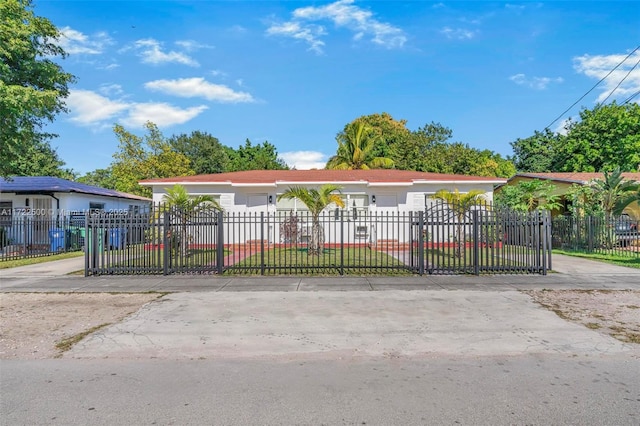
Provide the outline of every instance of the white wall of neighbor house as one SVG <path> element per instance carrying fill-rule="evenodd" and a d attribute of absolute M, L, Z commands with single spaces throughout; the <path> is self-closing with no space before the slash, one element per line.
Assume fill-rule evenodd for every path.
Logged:
<path fill-rule="evenodd" d="M 144 208 L 150 204 L 146 201 L 111 197 L 76 193 L 54 193 L 54 198 L 48 195 L 28 194 L 2 193 L 0 196 L 0 202 L 3 208 L 11 204 L 12 214 L 26 214 L 39 216 L 52 217 L 58 215 L 65 215 L 99 209 L 107 211 L 124 212 L 134 208 Z"/>

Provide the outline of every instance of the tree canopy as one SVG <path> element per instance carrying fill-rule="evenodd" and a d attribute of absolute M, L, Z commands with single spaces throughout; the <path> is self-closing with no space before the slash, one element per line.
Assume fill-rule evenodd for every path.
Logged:
<path fill-rule="evenodd" d="M 592 109 L 582 108 L 579 120 L 569 122 L 565 127 L 566 135 L 551 132 L 547 129 L 543 132 L 536 131 L 532 137 L 517 140 L 511 143 L 514 153 L 513 160 L 519 172 L 597 172 L 612 171 L 619 167 L 623 172 L 640 171 L 640 105 L 633 103 L 619 105 L 613 102 L 606 105 L 597 105 Z"/>
<path fill-rule="evenodd" d="M 218 139 L 206 132 L 194 131 L 188 134 L 175 135 L 169 138 L 168 142 L 174 150 L 189 159 L 191 167 L 195 174 L 205 174 L 220 173 L 226 170 L 230 160 L 228 153 Z"/>
<path fill-rule="evenodd" d="M 452 136 L 452 130 L 436 122 L 431 122 L 413 132 L 406 127 L 407 120 L 397 120 L 387 113 L 361 116 L 346 125 L 342 132 L 337 135 L 338 145 L 338 152 L 336 156 L 340 156 L 341 143 L 347 136 L 348 131 L 357 123 L 364 123 L 370 128 L 371 136 L 376 139 L 371 149 L 373 157 L 389 158 L 393 162 L 394 168 L 404 170 L 497 177 L 509 177 L 515 173 L 515 168 L 511 162 L 490 150 L 479 150 L 460 142 L 449 142 Z"/>
<path fill-rule="evenodd" d="M 1 0 L 0 5 L 0 141 L 2 145 L 0 152 L 0 176 L 33 174 L 27 163 L 41 163 L 45 169 L 36 174 L 65 175 L 61 168 L 63 163 L 49 145 L 49 141 L 54 135 L 43 131 L 44 124 L 51 122 L 58 113 L 66 111 L 64 100 L 68 95 L 68 85 L 74 81 L 74 77 L 52 60 L 66 57 L 66 53 L 56 42 L 60 36 L 59 30 L 46 18 L 35 16 L 31 0 Z"/>
<path fill-rule="evenodd" d="M 348 170 L 386 168 L 392 168 L 394 164 L 391 159 L 384 157 L 378 157 L 374 156 L 374 150 L 380 135 L 376 132 L 363 121 L 357 121 L 348 125 L 343 132 L 337 136 L 338 146 L 337 154 L 330 158 L 326 167 L 330 169 Z"/>
<path fill-rule="evenodd" d="M 253 145 L 249 139 L 246 139 L 245 144 L 240 146 L 236 149 L 224 147 L 229 160 L 224 171 L 228 172 L 250 170 L 285 170 L 289 167 L 277 155 L 276 147 L 272 144 L 266 141 L 261 144 Z"/>

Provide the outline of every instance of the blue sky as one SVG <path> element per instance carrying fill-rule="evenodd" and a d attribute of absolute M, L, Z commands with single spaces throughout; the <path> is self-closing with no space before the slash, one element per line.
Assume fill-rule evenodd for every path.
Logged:
<path fill-rule="evenodd" d="M 166 136 L 200 130 L 214 135 L 225 145 L 237 147 L 248 138 L 254 143 L 271 142 L 288 164 L 299 168 L 322 167 L 336 149 L 335 135 L 349 122 L 360 115 L 387 112 L 397 119 L 406 119 L 411 130 L 434 121 L 453 129 L 453 140 L 510 156 L 510 142 L 544 128 L 640 45 L 640 2 L 534 2 L 512 3 L 491 2 L 361 1 L 311 2 L 237 1 L 35 1 L 35 14 L 49 18 L 64 33 L 61 43 L 70 55 L 61 64 L 78 78 L 67 101 L 70 111 L 46 129 L 60 135 L 51 142 L 67 165 L 82 174 L 109 165 L 118 144 L 111 127 L 118 122 L 134 133 L 143 134 L 142 125 L 148 120 L 157 124 Z M 577 116 L 581 106 L 593 107 L 597 101 L 603 101 L 629 72 L 625 80 L 606 101 L 625 100 L 640 89 L 640 66 L 631 71 L 640 58 L 640 49 L 551 128 L 560 130 L 563 119 Z"/>

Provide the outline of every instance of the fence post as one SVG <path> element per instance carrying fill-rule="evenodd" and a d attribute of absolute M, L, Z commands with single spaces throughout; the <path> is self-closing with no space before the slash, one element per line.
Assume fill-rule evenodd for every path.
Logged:
<path fill-rule="evenodd" d="M 424 251 L 425 247 L 424 218 L 424 211 L 419 211 L 418 214 L 418 271 L 420 276 L 424 275 L 425 271 L 425 260 Z"/>
<path fill-rule="evenodd" d="M 85 272 L 84 276 L 87 277 L 89 276 L 89 269 L 90 265 L 89 260 L 90 262 L 89 256 L 90 252 L 88 244 L 89 242 L 89 213 L 88 210 L 85 214 L 85 239 L 83 242 L 83 247 L 85 258 Z"/>
<path fill-rule="evenodd" d="M 171 258 L 171 243 L 169 239 L 170 227 L 170 211 L 164 211 L 163 216 L 163 275 L 169 275 L 169 271 Z"/>
<path fill-rule="evenodd" d="M 344 274 L 344 210 L 341 210 L 340 213 L 340 275 L 343 276 Z"/>
<path fill-rule="evenodd" d="M 480 227 L 478 221 L 478 211 L 474 209 L 472 212 L 473 240 L 473 265 L 474 275 L 479 275 L 480 271 L 479 264 L 479 229 Z"/>
<path fill-rule="evenodd" d="M 224 230 L 223 213 L 221 210 L 217 212 L 217 235 L 216 254 L 217 272 L 220 276 L 224 271 Z"/>
<path fill-rule="evenodd" d="M 261 260 L 261 275 L 265 275 L 264 249 L 264 212 L 260 212 L 260 238 Z"/>

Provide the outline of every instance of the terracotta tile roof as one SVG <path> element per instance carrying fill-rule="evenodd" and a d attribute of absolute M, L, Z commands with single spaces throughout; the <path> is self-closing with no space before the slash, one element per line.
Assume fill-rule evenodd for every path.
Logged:
<path fill-rule="evenodd" d="M 525 177 L 543 179 L 573 183 L 579 183 L 584 184 L 594 179 L 604 179 L 604 173 L 594 172 L 552 172 L 550 173 L 519 173 L 508 180 L 511 180 L 518 177 Z M 623 172 L 622 175 L 625 179 L 640 181 L 640 172 Z"/>
<path fill-rule="evenodd" d="M 148 186 L 158 183 L 217 183 L 240 184 L 265 184 L 288 183 L 328 183 L 332 182 L 343 183 L 354 182 L 387 183 L 403 183 L 410 184 L 416 181 L 441 181 L 500 183 L 507 182 L 504 178 L 485 177 L 419 172 L 414 171 L 379 169 L 373 170 L 335 170 L 317 169 L 315 170 L 258 170 L 202 175 L 143 180 L 140 184 Z"/>

